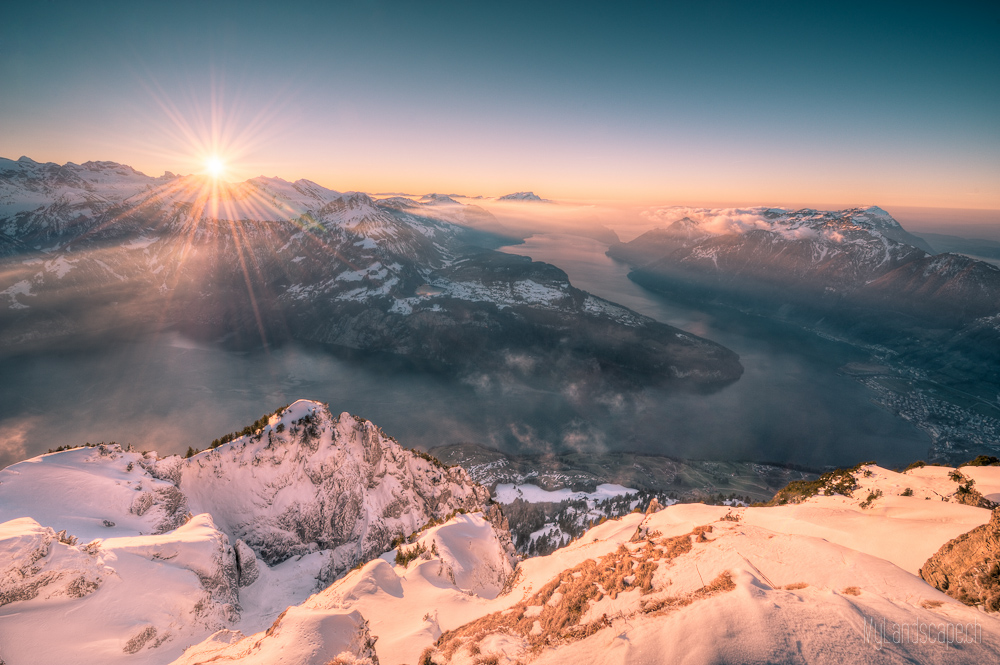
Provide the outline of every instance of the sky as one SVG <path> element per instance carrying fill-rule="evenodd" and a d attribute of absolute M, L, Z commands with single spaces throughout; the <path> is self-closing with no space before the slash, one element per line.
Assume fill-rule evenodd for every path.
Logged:
<path fill-rule="evenodd" d="M 195 2 L 36 2 L 5 5 L 0 30 L 0 156 L 62 163 L 111 159 L 150 174 L 199 172 L 212 153 L 224 161 L 233 181 L 260 175 L 308 179 L 340 191 L 479 194 L 493 196 L 529 189 L 547 198 L 644 204 L 845 206 L 862 204 L 1000 210 L 1000 6 L 996 3 L 751 3 L 747 2 L 563 3 L 390 2 L 381 0 L 311 3 Z"/>

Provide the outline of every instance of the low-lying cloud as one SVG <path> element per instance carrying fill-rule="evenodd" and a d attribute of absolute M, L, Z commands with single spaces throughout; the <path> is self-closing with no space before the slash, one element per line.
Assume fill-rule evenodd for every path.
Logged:
<path fill-rule="evenodd" d="M 29 434 L 33 428 L 37 417 L 26 417 L 22 418 L 12 418 L 0 423 L 0 469 L 25 459 L 27 451 L 26 444 Z"/>

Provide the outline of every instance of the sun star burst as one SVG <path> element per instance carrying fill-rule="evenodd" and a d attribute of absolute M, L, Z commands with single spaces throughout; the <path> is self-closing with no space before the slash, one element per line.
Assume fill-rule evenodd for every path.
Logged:
<path fill-rule="evenodd" d="M 205 160 L 205 171 L 210 176 L 217 179 L 222 177 L 225 172 L 225 164 L 222 159 L 217 156 L 212 156 Z"/>

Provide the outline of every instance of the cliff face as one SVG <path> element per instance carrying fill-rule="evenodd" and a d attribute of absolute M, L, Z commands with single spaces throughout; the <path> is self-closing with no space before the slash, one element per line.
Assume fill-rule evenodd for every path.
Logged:
<path fill-rule="evenodd" d="M 991 519 L 988 523 L 971 530 L 944 544 L 939 551 L 932 556 L 920 570 L 920 576 L 929 583 L 950 596 L 968 605 L 984 607 L 987 611 L 994 612 L 1000 611 L 1000 509 L 994 509 Z"/>

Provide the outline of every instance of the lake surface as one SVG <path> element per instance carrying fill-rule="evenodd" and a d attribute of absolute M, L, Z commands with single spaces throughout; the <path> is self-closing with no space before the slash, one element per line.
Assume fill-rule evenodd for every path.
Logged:
<path fill-rule="evenodd" d="M 550 234 L 530 237 L 524 244 L 502 250 L 557 265 L 565 271 L 575 286 L 668 324 L 720 343 L 738 353 L 745 372 L 738 382 L 711 396 L 662 395 L 650 390 L 650 396 L 662 398 L 649 406 L 656 412 L 646 416 L 652 421 L 670 426 L 661 432 L 663 453 L 687 457 L 763 460 L 811 465 L 850 464 L 873 459 L 888 464 L 903 464 L 926 456 L 930 439 L 915 427 L 872 403 L 870 390 L 837 370 L 848 362 L 868 360 L 870 354 L 854 346 L 825 339 L 790 324 L 745 314 L 723 306 L 694 307 L 673 301 L 628 280 L 629 265 L 606 256 L 605 244 L 588 238 Z"/>
<path fill-rule="evenodd" d="M 836 371 L 847 362 L 867 360 L 867 353 L 848 345 L 829 341 L 790 326 L 718 307 L 696 308 L 673 303 L 627 280 L 628 267 L 604 255 L 605 246 L 593 240 L 563 235 L 541 235 L 506 251 L 550 262 L 565 270 L 574 285 L 674 326 L 721 343 L 739 353 L 746 372 L 738 382 L 713 395 L 679 394 L 653 389 L 638 393 L 589 395 L 583 400 L 572 385 L 562 392 L 544 392 L 498 382 L 460 381 L 400 369 L 396 363 L 342 359 L 325 348 L 295 344 L 240 354 L 168 333 L 88 351 L 53 352 L 4 359 L 0 384 L 0 466 L 64 445 L 112 440 L 165 454 L 206 447 L 212 439 L 241 428 L 263 414 L 301 397 L 328 402 L 335 414 L 345 410 L 370 419 L 409 448 L 472 441 L 511 451 L 541 452 L 572 449 L 582 451 L 634 450 L 689 458 L 773 461 L 813 466 L 844 465 L 872 459 L 886 464 L 901 465 L 925 456 L 930 441 L 919 430 L 871 403 L 867 388 Z"/>

